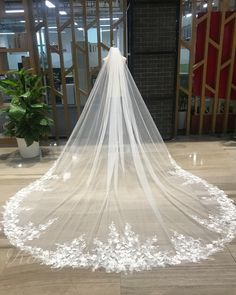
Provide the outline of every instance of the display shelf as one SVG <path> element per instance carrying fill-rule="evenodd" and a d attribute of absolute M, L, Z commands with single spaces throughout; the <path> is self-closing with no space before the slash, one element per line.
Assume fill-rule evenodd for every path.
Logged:
<path fill-rule="evenodd" d="M 5 1 L 0 1 L 0 25 L 1 29 L 0 42 L 1 43 L 0 50 L 0 79 L 3 79 L 6 74 L 10 71 L 18 70 L 22 68 L 35 68 L 35 64 L 34 61 L 37 56 L 34 53 L 34 35 L 34 23 L 33 16 L 32 1 L 26 0 L 17 1 L 17 7 L 14 7 L 15 4 L 13 3 L 5 7 Z M 6 136 L 2 132 L 2 126 L 0 126 L 0 146 L 16 146 L 16 139 Z M 8 105 L 9 105 L 9 99 L 5 97 L 4 99 L 0 97 L 0 110 Z M 23 13 L 5 13 L 5 9 L 14 10 L 14 8 L 18 9 L 22 9 Z M 4 124 L 4 120 L 5 119 L 1 118 L 0 124 Z M 3 34 L 5 33 L 11 33 L 9 34 Z"/>
<path fill-rule="evenodd" d="M 24 19 L 24 13 L 15 13 L 9 14 L 11 13 L 4 13 L 4 12 L 0 10 L 0 18 L 3 19 L 15 19 L 17 18 Z"/>
<path fill-rule="evenodd" d="M 2 103 L 1 101 L 0 108 L 8 107 L 10 104 L 10 102 L 4 102 Z M 0 134 L 1 134 L 1 133 L 0 132 Z"/>
<path fill-rule="evenodd" d="M 0 53 L 5 52 L 29 52 L 29 49 L 25 48 L 0 48 Z"/>
<path fill-rule="evenodd" d="M 11 137 L 5 136 L 4 135 L 0 133 L 0 145 L 1 147 L 6 146 L 17 146 L 16 138 L 15 137 Z"/>
<path fill-rule="evenodd" d="M 7 74 L 10 70 L 3 70 L 5 71 L 0 70 L 0 76 L 3 75 Z M 0 107 L 1 107 L 1 106 L 0 105 Z"/>

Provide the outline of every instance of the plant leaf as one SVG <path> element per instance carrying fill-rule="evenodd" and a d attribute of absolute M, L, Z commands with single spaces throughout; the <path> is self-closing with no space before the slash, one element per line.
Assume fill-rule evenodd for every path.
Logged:
<path fill-rule="evenodd" d="M 44 104 L 32 104 L 31 107 L 36 109 L 40 109 L 44 108 Z"/>
<path fill-rule="evenodd" d="M 26 93 L 19 95 L 22 97 L 27 98 L 31 96 L 31 92 L 29 91 L 26 92 Z"/>
<path fill-rule="evenodd" d="M 11 105 L 10 104 L 9 115 L 12 119 L 19 120 L 25 115 L 26 111 L 26 110 L 19 106 Z"/>
<path fill-rule="evenodd" d="M 34 140 L 34 138 L 30 135 L 28 133 L 28 135 L 24 137 L 25 141 L 26 141 L 26 145 L 29 146 L 33 144 Z"/>
<path fill-rule="evenodd" d="M 4 86 L 9 86 L 16 87 L 17 86 L 17 82 L 14 81 L 9 79 L 4 79 L 6 80 L 1 80 L 1 84 L 4 88 Z"/>
<path fill-rule="evenodd" d="M 48 124 L 48 121 L 44 118 L 40 120 L 40 125 L 45 126 L 49 125 Z"/>

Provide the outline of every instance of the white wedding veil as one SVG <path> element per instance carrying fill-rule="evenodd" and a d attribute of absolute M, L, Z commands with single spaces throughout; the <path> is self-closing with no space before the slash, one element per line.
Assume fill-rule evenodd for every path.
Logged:
<path fill-rule="evenodd" d="M 181 169 L 171 157 L 157 129 L 128 69 L 125 59 L 117 48 L 111 48 L 94 85 L 82 114 L 59 158 L 45 175 L 18 192 L 7 202 L 3 215 L 4 232 L 12 244 L 29 253 L 45 264 L 55 267 L 82 267 L 95 269 L 102 268 L 109 272 L 132 271 L 146 270 L 155 267 L 178 264 L 182 262 L 195 262 L 205 258 L 222 248 L 225 243 L 231 241 L 236 233 L 236 207 L 223 191 L 201 179 Z"/>

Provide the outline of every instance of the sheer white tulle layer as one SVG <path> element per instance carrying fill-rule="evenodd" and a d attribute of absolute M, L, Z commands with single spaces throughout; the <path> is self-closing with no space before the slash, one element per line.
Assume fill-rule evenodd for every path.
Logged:
<path fill-rule="evenodd" d="M 108 272 L 139 271 L 161 266 L 179 264 L 183 262 L 197 262 L 222 249 L 224 245 L 236 236 L 236 207 L 223 191 L 179 167 L 171 157 L 150 115 L 118 49 L 112 47 L 104 63 L 81 116 L 72 134 L 59 158 L 44 176 L 19 191 L 6 203 L 3 215 L 3 224 L 5 233 L 12 244 L 31 254 L 43 263 L 57 268 L 66 267 L 104 268 Z"/>

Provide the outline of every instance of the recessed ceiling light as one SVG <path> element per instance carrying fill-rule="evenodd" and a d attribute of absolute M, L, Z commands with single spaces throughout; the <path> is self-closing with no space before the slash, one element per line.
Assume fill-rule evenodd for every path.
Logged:
<path fill-rule="evenodd" d="M 65 11 L 59 11 L 59 14 L 62 15 L 67 15 L 67 12 Z"/>
<path fill-rule="evenodd" d="M 0 35 L 14 35 L 16 33 L 12 32 L 0 32 Z"/>
<path fill-rule="evenodd" d="M 55 8 L 55 5 L 51 2 L 47 0 L 45 2 L 45 3 L 48 8 Z"/>
<path fill-rule="evenodd" d="M 57 34 L 59 32 L 55 31 L 49 31 L 49 33 L 53 33 Z M 64 30 L 63 32 L 60 33 L 65 34 Z"/>
<path fill-rule="evenodd" d="M 109 18 L 100 18 L 101 21 L 109 21 L 111 19 Z M 119 18 L 115 17 L 114 16 L 113 20 L 119 20 Z"/>
<path fill-rule="evenodd" d="M 9 13 L 7 14 L 12 13 L 24 13 L 24 10 L 20 9 L 16 10 L 5 10 L 5 13 Z"/>
<path fill-rule="evenodd" d="M 50 26 L 46 28 L 50 29 L 57 29 L 57 27 L 55 26 Z M 45 27 L 41 28 L 44 29 L 45 29 Z"/>

